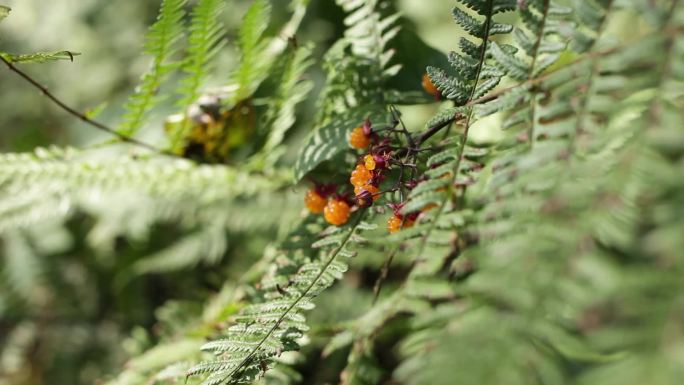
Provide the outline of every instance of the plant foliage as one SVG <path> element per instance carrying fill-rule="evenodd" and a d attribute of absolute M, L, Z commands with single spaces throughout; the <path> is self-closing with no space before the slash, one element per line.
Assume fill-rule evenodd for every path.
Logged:
<path fill-rule="evenodd" d="M 673 0 L 641 1 L 459 0 L 451 13 L 461 35 L 443 63 L 427 66 L 426 92 L 434 84 L 434 100 L 394 88 L 402 67 L 393 42 L 408 25 L 388 1 L 338 0 L 345 31 L 321 58 L 326 81 L 317 97 L 314 122 L 302 119 L 299 108 L 312 97 L 311 69 L 317 67 L 315 46 L 292 37 L 304 18 L 308 1 L 292 1 L 290 19 L 276 27 L 274 2 L 256 0 L 250 4 L 236 33 L 240 60 L 215 89 L 205 89 L 217 68 L 217 55 L 224 45 L 223 1 L 199 0 L 190 7 L 184 1 L 164 0 L 145 47 L 154 64 L 129 102 L 121 134 L 132 135 L 149 120 L 148 112 L 165 96 L 156 94 L 174 69 L 183 75 L 171 93 L 180 112 L 166 120 L 171 153 L 121 153 L 113 143 L 94 149 L 53 148 L 0 155 L 0 232 L 3 254 L 0 314 L 17 314 L 1 352 L 26 350 L 25 336 L 40 335 L 30 317 L 34 309 L 69 298 L 51 298 L 46 287 L 69 292 L 79 285 L 68 280 L 69 253 L 93 255 L 86 265 L 101 276 L 109 268 L 117 272 L 109 284 L 123 291 L 135 285 L 140 275 L 170 276 L 171 299 L 158 307 L 154 334 L 133 328 L 129 363 L 108 378 L 111 385 L 185 383 L 206 385 L 311 383 L 436 385 L 473 384 L 679 384 L 683 378 L 684 272 L 684 180 L 681 176 L 684 157 L 684 2 Z M 323 216 L 293 213 L 289 187 L 305 179 L 317 183 L 309 193 L 320 194 L 326 205 Z M 422 104 L 433 101 L 434 113 L 421 128 L 405 126 L 403 105 Z M 348 192 L 350 169 L 366 166 L 380 193 Z M 347 223 L 330 226 L 330 201 L 353 205 Z M 370 138 L 362 156 L 347 143 L 354 128 Z M 636 26 L 629 36 L 617 33 L 626 19 Z M 496 132 L 494 139 L 477 140 L 478 129 Z M 2 53 L 7 62 L 20 63 L 21 58 Z M 192 282 L 191 268 L 206 281 Z M 272 34 L 278 27 L 289 39 Z"/>

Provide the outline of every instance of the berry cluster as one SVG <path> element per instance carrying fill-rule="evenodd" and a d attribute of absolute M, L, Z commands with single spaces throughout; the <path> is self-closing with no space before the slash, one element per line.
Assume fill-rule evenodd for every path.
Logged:
<path fill-rule="evenodd" d="M 392 157 L 392 150 L 389 139 L 381 137 L 378 133 L 373 131 L 370 120 L 366 120 L 362 126 L 355 129 L 350 136 L 349 144 L 354 148 L 366 150 L 368 151 L 361 156 L 352 172 L 349 180 L 354 190 L 355 202 L 359 207 L 364 208 L 372 206 L 381 196 L 380 184 L 385 178 L 385 172 L 390 168 L 390 162 L 395 161 Z M 360 142 L 368 143 L 363 148 L 355 145 Z M 363 139 L 357 138 L 361 134 L 365 135 Z"/>
<path fill-rule="evenodd" d="M 358 159 L 349 179 L 353 192 L 349 191 L 340 193 L 335 185 L 317 185 L 306 193 L 305 203 L 310 212 L 316 214 L 323 213 L 325 220 L 332 225 L 341 226 L 347 222 L 354 207 L 361 209 L 370 207 L 384 194 L 399 191 L 401 196 L 400 203 L 388 203 L 393 213 L 387 223 L 388 232 L 393 233 L 403 228 L 411 227 L 417 219 L 420 213 L 428 210 L 433 207 L 427 207 L 420 211 L 402 215 L 403 199 L 403 191 L 412 189 L 418 182 L 415 178 L 416 169 L 415 158 L 418 151 L 409 133 L 402 123 L 403 130 L 396 128 L 400 122 L 398 111 L 393 109 L 396 118 L 393 126 L 374 130 L 370 120 L 366 119 L 362 124 L 352 130 L 348 138 L 350 147 L 364 152 Z M 398 169 L 398 182 L 386 191 L 382 191 L 380 187 L 389 170 Z M 398 136 L 404 134 L 412 147 L 393 147 L 391 139 L 387 136 L 382 136 L 380 132 L 387 132 Z M 423 89 L 438 100 L 442 97 L 440 93 L 426 73 L 422 80 Z M 412 178 L 404 182 L 404 168 L 409 168 Z M 413 164 L 404 161 L 412 156 Z M 403 155 L 404 160 L 399 159 Z"/>

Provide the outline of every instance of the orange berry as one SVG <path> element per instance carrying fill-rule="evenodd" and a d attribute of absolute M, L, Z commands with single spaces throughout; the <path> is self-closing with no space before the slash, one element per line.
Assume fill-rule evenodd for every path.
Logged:
<path fill-rule="evenodd" d="M 426 212 L 435 208 L 439 206 L 438 205 L 434 203 L 429 203 L 431 204 L 427 204 L 421 211 L 422 212 Z"/>
<path fill-rule="evenodd" d="M 331 199 L 327 204 L 324 209 L 324 217 L 327 222 L 333 225 L 338 226 L 345 224 L 349 219 L 351 207 L 344 201 L 339 199 Z"/>
<path fill-rule="evenodd" d="M 398 217 L 397 216 L 393 216 L 391 217 L 390 217 L 387 223 L 388 230 L 390 233 L 394 233 L 401 229 L 401 224 L 402 220 Z"/>
<path fill-rule="evenodd" d="M 372 178 L 372 173 L 366 169 L 364 165 L 358 164 L 356 168 L 352 171 L 350 179 L 350 183 L 355 186 L 364 186 L 368 184 Z"/>
<path fill-rule="evenodd" d="M 358 149 L 365 149 L 369 147 L 371 141 L 369 136 L 365 134 L 362 125 L 353 129 L 350 135 L 349 139 L 349 143 L 351 147 Z"/>
<path fill-rule="evenodd" d="M 440 96 L 440 92 L 438 89 L 433 83 L 427 73 L 425 73 L 422 78 L 422 88 L 428 93 L 436 97 Z"/>
<path fill-rule="evenodd" d="M 390 217 L 387 223 L 388 230 L 390 233 L 394 233 L 398 231 L 403 228 L 408 228 L 414 225 L 414 220 L 407 219 L 403 220 L 397 215 L 392 215 L 394 216 Z M 404 222 L 402 226 L 402 221 Z"/>
<path fill-rule="evenodd" d="M 373 201 L 377 201 L 380 197 L 380 194 L 377 194 L 380 192 L 379 188 L 373 185 L 369 184 L 362 186 L 356 186 L 354 187 L 354 191 L 357 196 L 364 190 L 365 190 L 373 194 Z"/>
<path fill-rule="evenodd" d="M 306 194 L 304 200 L 306 206 L 311 213 L 318 214 L 322 213 L 328 201 L 322 196 L 314 189 L 310 189 Z"/>
<path fill-rule="evenodd" d="M 398 231 L 401 227 L 401 219 L 396 216 L 393 216 L 389 218 L 387 222 L 387 226 L 389 233 L 394 233 Z"/>
<path fill-rule="evenodd" d="M 366 155 L 364 158 L 364 165 L 367 170 L 371 171 L 375 170 L 376 166 L 376 162 L 373 156 L 371 155 Z"/>

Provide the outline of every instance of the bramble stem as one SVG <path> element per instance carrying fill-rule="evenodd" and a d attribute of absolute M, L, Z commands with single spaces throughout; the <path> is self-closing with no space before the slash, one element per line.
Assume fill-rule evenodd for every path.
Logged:
<path fill-rule="evenodd" d="M 10 61 L 0 54 L 0 60 L 5 63 L 9 70 L 15 73 L 41 92 L 45 96 L 63 110 L 87 124 L 116 137 L 121 141 L 129 143 L 160 153 L 178 157 L 178 155 L 173 153 L 161 150 L 152 145 L 131 137 L 122 134 L 104 124 L 90 118 L 68 105 L 51 92 L 43 85 L 26 73 L 18 68 Z"/>

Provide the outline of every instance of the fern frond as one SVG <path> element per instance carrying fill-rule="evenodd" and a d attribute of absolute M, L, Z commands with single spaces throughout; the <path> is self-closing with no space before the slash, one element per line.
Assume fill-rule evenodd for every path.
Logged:
<path fill-rule="evenodd" d="M 456 191 L 475 182 L 482 165 L 465 155 L 469 154 L 479 156 L 484 153 L 477 149 L 469 150 L 468 134 L 473 118 L 473 107 L 467 107 L 462 110 L 465 117 L 463 133 L 454 137 L 446 149 L 428 159 L 426 163 L 428 170 L 424 173 L 428 179 L 423 186 L 418 185 L 411 194 L 402 210 L 406 214 L 412 211 L 434 206 L 432 210 L 423 213 L 421 223 L 408 231 L 402 231 L 402 237 L 420 237 L 415 253 L 416 259 L 420 262 L 414 270 L 415 276 L 428 275 L 439 270 L 443 261 L 454 247 L 457 235 L 454 231 L 459 224 L 463 226 L 463 216 L 455 210 Z M 488 1 L 484 2 L 470 1 L 461 1 L 486 19 L 483 23 L 458 8 L 454 10 L 455 19 L 469 32 L 482 40 L 479 46 L 475 46 L 467 40 L 462 39 L 461 47 L 466 47 L 462 54 L 450 53 L 450 63 L 460 69 L 461 79 L 450 76 L 444 71 L 434 68 L 428 68 L 428 74 L 438 88 L 450 99 L 454 99 L 457 105 L 465 105 L 479 95 L 483 95 L 496 85 L 504 74 L 498 71 L 492 70 L 487 60 L 493 46 L 500 51 L 505 52 L 488 39 L 497 24 L 493 20 L 494 14 L 515 8 L 515 1 Z M 496 27 L 499 32 L 508 28 Z M 446 185 L 438 179 L 447 180 Z M 466 68 L 460 67 L 465 62 Z"/>
<path fill-rule="evenodd" d="M 160 251 L 148 256 L 134 264 L 133 269 L 135 273 L 142 274 L 153 272 L 157 273 L 161 272 L 176 271 L 187 267 L 191 267 L 201 262 L 205 262 L 210 265 L 216 264 L 223 256 L 227 246 L 225 220 L 219 218 L 213 221 L 213 225 L 209 225 L 185 236 L 170 246 Z"/>
<path fill-rule="evenodd" d="M 239 32 L 239 46 L 241 54 L 241 60 L 238 68 L 231 76 L 232 80 L 231 83 L 237 84 L 238 88 L 234 97 L 235 101 L 243 100 L 252 94 L 267 75 L 272 64 L 273 56 L 264 54 L 266 53 L 267 41 L 262 37 L 269 23 L 272 8 L 269 0 L 256 0 L 250 7 L 243 19 Z"/>
<path fill-rule="evenodd" d="M 370 69 L 381 71 L 374 76 L 390 77 L 396 74 L 400 69 L 399 65 L 387 67 L 394 54 L 393 50 L 388 50 L 387 45 L 397 34 L 401 28 L 395 25 L 400 15 L 396 14 L 385 17 L 381 16 L 377 11 L 383 7 L 382 1 L 375 0 L 366 2 L 360 2 L 353 0 L 337 0 L 337 4 L 343 8 L 348 15 L 345 19 L 346 28 L 345 37 L 350 43 L 352 55 L 371 61 Z"/>
<path fill-rule="evenodd" d="M 3 154 L 0 158 L 3 173 L 0 179 L 0 231 L 5 232 L 33 227 L 41 223 L 54 223 L 58 227 L 77 213 L 85 213 L 96 219 L 87 240 L 97 251 L 110 252 L 117 237 L 121 236 L 139 240 L 148 236 L 150 227 L 156 223 L 173 223 L 189 234 L 188 238 L 180 237 L 174 245 L 156 255 L 153 259 L 140 261 L 137 268 L 141 271 L 176 268 L 195 264 L 199 261 L 214 262 L 223 255 L 224 237 L 232 222 L 229 215 L 220 215 L 215 209 L 228 207 L 234 199 L 266 193 L 282 186 L 286 179 L 282 177 L 266 178 L 245 174 L 224 166 L 197 166 L 185 161 L 139 160 L 122 157 L 115 161 L 98 159 L 95 155 L 68 149 L 40 149 L 34 154 Z M 112 206 L 112 200 L 120 203 Z"/>
<path fill-rule="evenodd" d="M 510 383 L 561 382 L 567 378 L 555 360 L 556 353 L 571 360 L 595 363 L 580 383 L 611 383 L 622 369 L 631 373 L 621 378 L 647 378 L 648 362 L 671 359 L 663 355 L 653 356 L 648 353 L 635 362 L 620 354 L 608 354 L 626 348 L 626 344 L 589 344 L 581 320 L 595 309 L 604 309 L 627 290 L 609 278 L 618 274 L 614 262 L 619 255 L 631 255 L 639 241 L 634 239 L 648 205 L 638 204 L 638 196 L 650 196 L 661 182 L 647 182 L 646 172 L 657 178 L 664 177 L 669 167 L 657 161 L 645 140 L 650 129 L 643 119 L 648 119 L 653 104 L 661 103 L 656 97 L 625 101 L 626 95 L 657 85 L 659 75 L 630 76 L 634 83 L 616 82 L 615 76 L 623 71 L 633 74 L 647 56 L 652 66 L 663 60 L 663 46 L 647 39 L 645 43 L 562 70 L 540 83 L 545 95 L 545 102 L 539 105 L 539 132 L 545 137 L 529 149 L 525 139 L 509 145 L 515 150 L 500 152 L 490 165 L 489 178 L 482 191 L 468 191 L 466 199 L 483 208 L 474 218 L 477 224 L 469 228 L 480 245 L 470 247 L 458 258 L 473 261 L 478 269 L 474 277 L 460 284 L 460 292 L 466 295 L 461 307 L 443 308 L 443 317 L 423 320 L 429 324 L 405 341 L 403 354 L 407 359 L 395 374 L 408 384 L 429 383 L 452 384 L 453 378 L 439 374 L 440 359 L 448 359 L 475 379 L 488 378 L 494 383 L 501 381 L 490 373 L 494 364 Z M 516 354 L 503 356 L 489 355 L 475 356 L 457 346 L 471 337 L 486 345 L 503 343 L 486 354 L 516 349 Z M 489 342 L 481 340 L 487 333 L 477 328 L 491 322 L 502 333 Z M 643 341 L 633 352 L 638 355 L 654 347 Z M 666 369 L 662 379 L 677 377 Z M 611 327 L 600 325 L 599 330 L 615 332 Z M 662 302 L 670 306 L 675 299 L 668 297 Z M 639 366 L 633 373 L 626 368 L 631 365 Z M 505 111 L 507 103 L 494 102 Z M 638 334 L 646 338 L 647 326 Z M 669 316 L 656 316 L 661 321 Z M 521 98 L 519 88 L 515 100 Z M 524 356 L 524 362 L 514 361 Z"/>
<path fill-rule="evenodd" d="M 284 58 L 285 63 L 282 75 L 278 81 L 279 87 L 269 107 L 264 126 L 269 127 L 269 135 L 263 148 L 263 152 L 268 153 L 274 150 L 283 140 L 286 133 L 295 122 L 295 107 L 304 100 L 311 90 L 313 86 L 311 81 L 303 79 L 304 72 L 314 63 L 311 57 L 313 47 L 309 45 L 296 49 Z"/>
<path fill-rule="evenodd" d="M 442 69 L 428 67 L 427 72 L 431 80 L 440 91 L 445 98 L 452 100 L 459 106 L 464 105 L 470 101 L 484 95 L 496 86 L 505 74 L 502 70 L 509 70 L 505 65 L 495 69 L 488 61 L 488 56 L 498 54 L 507 57 L 515 52 L 510 46 L 500 47 L 490 40 L 490 35 L 508 33 L 512 32 L 512 25 L 496 23 L 493 19 L 494 14 L 515 9 L 516 1 L 460 1 L 465 5 L 472 9 L 480 16 L 486 17 L 484 21 L 472 16 L 467 12 L 458 7 L 453 8 L 453 15 L 456 22 L 469 34 L 481 40 L 480 45 L 461 37 L 460 44 L 463 53 L 452 52 L 449 55 L 449 60 L 453 68 L 459 76 L 452 76 Z"/>
<path fill-rule="evenodd" d="M 405 101 L 405 96 L 399 93 L 385 90 L 387 79 L 395 75 L 399 68 L 395 66 L 387 67 L 394 52 L 386 48 L 387 44 L 396 34 L 398 29 L 394 26 L 398 19 L 397 15 L 382 17 L 380 10 L 385 6 L 383 1 L 362 2 L 343 0 L 338 0 L 338 4 L 349 13 L 345 20 L 347 27 L 344 40 L 339 41 L 326 53 L 324 65 L 327 75 L 327 82 L 322 95 L 316 127 L 300 150 L 295 167 L 295 180 L 299 180 L 323 162 L 331 159 L 347 148 L 347 136 L 353 128 L 360 126 L 365 119 L 370 119 L 373 124 L 383 124 L 389 119 L 387 94 L 391 94 Z"/>
<path fill-rule="evenodd" d="M 211 71 L 214 58 L 225 42 L 224 37 L 224 28 L 219 19 L 225 7 L 225 2 L 221 0 L 199 0 L 197 4 L 192 10 L 189 28 L 188 45 L 186 54 L 181 65 L 181 69 L 187 76 L 180 81 L 177 93 L 182 96 L 177 104 L 185 110 L 191 104 L 196 101 L 199 96 L 201 88 L 207 76 Z"/>
<path fill-rule="evenodd" d="M 150 28 L 145 41 L 144 52 L 152 57 L 152 62 L 149 70 L 144 74 L 134 94 L 130 96 L 125 106 L 124 121 L 119 125 L 118 132 L 127 136 L 132 136 L 144 125 L 147 114 L 164 98 L 157 93 L 163 82 L 171 72 L 179 65 L 171 60 L 178 49 L 178 43 L 183 36 L 183 18 L 185 14 L 184 7 L 186 0 L 163 0 L 157 20 Z"/>
<path fill-rule="evenodd" d="M 300 180 L 308 173 L 325 161 L 332 159 L 336 155 L 349 148 L 347 136 L 348 137 L 350 131 L 361 124 L 366 118 L 377 124 L 381 125 L 387 121 L 387 113 L 383 110 L 359 108 L 339 115 L 331 122 L 316 129 L 309 137 L 306 141 L 298 157 L 295 167 L 294 176 L 295 180 Z"/>
<path fill-rule="evenodd" d="M 297 266 L 289 266 L 289 270 L 296 269 L 295 273 L 289 277 L 268 278 L 261 284 L 264 289 L 263 302 L 250 304 L 235 318 L 236 324 L 229 329 L 226 337 L 206 343 L 202 349 L 216 354 L 220 363 L 205 362 L 199 364 L 190 370 L 188 374 L 209 373 L 202 384 L 233 384 L 253 381 L 258 375 L 261 369 L 271 367 L 275 357 L 286 351 L 295 350 L 298 346 L 297 340 L 308 330 L 302 311 L 313 307 L 312 300 L 341 277 L 348 267 L 340 258 L 354 256 L 348 249 L 349 244 L 364 241 L 356 232 L 373 227 L 361 222 L 362 216 L 358 215 L 353 224 L 340 228 L 332 228 L 320 240 L 299 246 L 306 254 L 313 248 L 319 256 L 304 260 Z M 283 278 L 287 279 L 285 287 L 281 287 L 277 282 Z M 289 264 L 296 263 L 295 259 L 289 258 Z"/>

